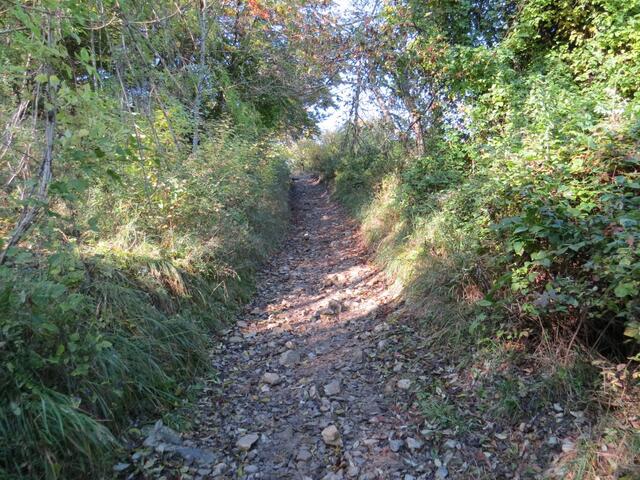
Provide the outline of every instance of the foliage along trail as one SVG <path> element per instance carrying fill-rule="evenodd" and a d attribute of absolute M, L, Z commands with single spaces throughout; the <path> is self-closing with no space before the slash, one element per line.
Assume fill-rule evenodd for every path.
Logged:
<path fill-rule="evenodd" d="M 0 480 L 111 478 L 115 452 L 148 421 L 171 420 L 200 375 L 222 375 L 202 399 L 218 402 L 201 411 L 201 430 L 182 436 L 163 424 L 143 429 L 144 447 L 115 466 L 126 477 L 162 478 L 175 461 L 179 476 L 269 478 L 343 476 L 394 478 L 640 478 L 640 247 L 640 0 L 471 0 L 356 1 L 341 15 L 327 0 L 85 0 L 8 0 L 0 8 Z M 211 341 L 250 298 L 255 271 L 280 242 L 288 220 L 289 167 L 305 167 L 330 182 L 337 200 L 357 219 L 378 263 L 394 278 L 395 301 L 365 261 L 364 247 L 352 240 L 353 227 L 327 198 L 325 188 L 306 177 L 297 183 L 295 232 L 267 272 L 250 317 L 214 348 Z M 349 118 L 335 131 L 318 138 L 320 113 L 340 104 Z M 210 369 L 209 348 L 230 349 L 213 356 L 216 369 Z"/>
<path fill-rule="evenodd" d="M 131 458 L 117 467 L 130 476 L 134 470 L 153 478 L 174 470 L 199 478 L 291 479 L 490 478 L 543 478 L 556 453 L 572 447 L 571 435 L 588 424 L 581 413 L 564 416 L 558 404 L 512 428 L 483 420 L 481 415 L 455 382 L 464 375 L 420 349 L 420 337 L 404 314 L 398 290 L 387 283 L 385 276 L 368 262 L 368 253 L 353 221 L 330 199 L 325 186 L 312 176 L 297 178 L 293 188 L 293 226 L 281 251 L 270 260 L 259 277 L 258 292 L 237 323 L 211 351 L 211 361 L 221 377 L 208 381 L 197 404 L 183 413 L 195 426 L 182 437 L 159 422 Z M 416 392 L 435 379 L 443 379 L 442 390 L 426 402 L 441 401 L 451 393 L 466 410 L 458 425 L 445 425 L 443 416 L 424 416 Z"/>
<path fill-rule="evenodd" d="M 261 1 L 87 0 L 0 1 L 0 479 L 61 479 L 112 478 L 112 456 L 135 419 L 156 419 L 182 402 L 192 380 L 206 371 L 208 339 L 248 300 L 255 270 L 280 240 L 287 222 L 288 171 L 283 140 L 314 128 L 311 106 L 328 102 L 339 62 L 324 62 L 336 45 L 332 17 L 324 1 L 278 2 L 264 6 Z"/>

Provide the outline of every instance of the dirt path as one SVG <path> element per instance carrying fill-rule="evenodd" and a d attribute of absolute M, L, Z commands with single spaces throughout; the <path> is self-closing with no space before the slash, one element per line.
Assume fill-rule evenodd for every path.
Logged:
<path fill-rule="evenodd" d="M 439 479 L 565 478 L 560 455 L 571 456 L 579 435 L 590 427 L 583 413 L 552 403 L 532 411 L 485 417 L 487 408 L 506 407 L 514 396 L 502 396 L 494 384 L 510 386 L 494 375 L 496 367 L 489 363 L 462 370 L 434 354 L 409 317 L 385 277 L 370 264 L 356 225 L 329 197 L 326 187 L 310 176 L 295 179 L 292 195 L 292 227 L 280 253 L 274 256 L 259 275 L 257 295 L 210 355 L 219 378 L 206 384 L 197 406 L 186 413 L 194 428 L 182 435 L 158 423 L 146 436 L 144 446 L 130 457 L 137 471 L 131 474 L 131 463 L 121 463 L 122 478 L 187 479 L 299 480 L 376 479 L 424 480 Z M 525 382 L 532 371 L 522 369 L 518 378 Z M 489 403 L 477 401 L 490 390 Z M 527 404 L 530 395 L 525 393 L 518 404 Z"/>
<path fill-rule="evenodd" d="M 212 358 L 215 367 L 221 374 L 220 383 L 201 398 L 196 430 L 188 434 L 187 444 L 215 452 L 216 466 L 198 470 L 197 476 L 204 478 L 287 479 L 406 478 L 403 472 L 419 472 L 421 462 L 413 457 L 419 454 L 423 443 L 408 432 L 395 404 L 407 402 L 409 380 L 387 384 L 388 359 L 376 352 L 388 350 L 382 337 L 389 326 L 383 320 L 394 298 L 382 275 L 367 262 L 367 254 L 354 224 L 329 197 L 325 187 L 311 177 L 296 179 L 293 189 L 293 225 L 287 241 L 260 276 L 256 298 Z M 396 364 L 396 374 L 401 372 L 402 364 Z"/>

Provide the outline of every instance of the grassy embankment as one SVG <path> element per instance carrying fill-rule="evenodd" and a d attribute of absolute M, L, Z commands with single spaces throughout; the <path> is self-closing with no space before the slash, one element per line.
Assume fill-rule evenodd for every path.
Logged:
<path fill-rule="evenodd" d="M 151 193 L 144 190 L 145 173 L 126 163 L 112 173 L 117 180 L 85 189 L 72 212 L 64 200 L 53 201 L 48 223 L 56 228 L 39 227 L 31 238 L 29 248 L 15 252 L 6 266 L 0 267 L 0 314 L 3 318 L 1 356 L 0 470 L 2 478 L 73 478 L 109 472 L 111 456 L 122 433 L 133 418 L 155 419 L 184 401 L 194 377 L 216 374 L 208 369 L 207 352 L 216 330 L 231 319 L 236 308 L 250 297 L 253 270 L 277 242 L 286 225 L 289 175 L 285 162 L 275 146 L 221 124 L 195 154 L 183 155 L 181 161 L 165 163 Z M 76 235 L 67 224 L 60 226 L 60 216 L 76 225 L 92 224 L 95 230 Z"/>

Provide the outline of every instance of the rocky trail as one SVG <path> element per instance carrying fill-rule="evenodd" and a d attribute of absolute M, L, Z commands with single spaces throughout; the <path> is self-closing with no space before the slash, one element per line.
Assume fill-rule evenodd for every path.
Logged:
<path fill-rule="evenodd" d="M 385 313 L 393 299 L 383 276 L 367 263 L 367 253 L 357 234 L 356 225 L 330 200 L 325 187 L 309 176 L 296 181 L 293 190 L 293 225 L 291 233 L 279 255 L 275 256 L 259 279 L 257 296 L 226 341 L 213 356 L 214 365 L 221 373 L 222 393 L 203 397 L 200 404 L 200 428 L 190 435 L 199 445 L 224 454 L 217 469 L 231 478 L 284 479 L 361 477 L 366 478 L 393 478 L 405 467 L 399 452 L 403 443 L 402 418 L 396 412 L 395 401 L 402 402 L 411 380 L 401 380 L 394 395 L 384 396 L 385 368 L 371 353 L 385 342 L 376 335 L 385 329 Z M 417 450 L 422 442 L 414 438 L 411 447 Z"/>
<path fill-rule="evenodd" d="M 278 479 L 317 480 L 357 479 L 532 478 L 540 474 L 536 456 L 549 457 L 540 446 L 532 449 L 527 435 L 548 450 L 562 446 L 547 445 L 545 425 L 559 432 L 563 428 L 554 409 L 529 424 L 522 423 L 509 430 L 482 421 L 461 387 L 458 373 L 439 364 L 422 351 L 415 334 L 408 335 L 402 322 L 396 322 L 402 301 L 382 273 L 368 262 L 368 255 L 355 223 L 330 198 L 325 186 L 309 175 L 295 180 L 292 193 L 293 222 L 286 242 L 259 275 L 257 295 L 211 353 L 211 361 L 218 374 L 216 381 L 208 381 L 190 418 L 193 428 L 181 436 L 159 422 L 146 436 L 146 453 L 137 452 L 132 460 L 145 468 L 122 478 L 211 479 Z M 430 424 L 416 404 L 416 388 L 427 380 L 427 375 L 441 375 L 443 391 L 448 380 L 459 383 L 453 388 L 467 404 L 468 424 L 448 428 Z M 521 467 L 534 465 L 530 476 Z M 515 453 L 509 440 L 517 437 Z M 444 399 L 448 393 L 436 389 Z"/>

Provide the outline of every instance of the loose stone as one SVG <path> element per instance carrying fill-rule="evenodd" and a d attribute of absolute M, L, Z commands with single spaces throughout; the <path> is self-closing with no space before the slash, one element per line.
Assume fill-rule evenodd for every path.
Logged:
<path fill-rule="evenodd" d="M 395 439 L 393 439 L 389 441 L 389 445 L 390 449 L 394 452 L 398 452 L 402 447 L 404 443 L 403 440 Z"/>
<path fill-rule="evenodd" d="M 304 448 L 303 448 L 298 451 L 298 452 L 296 456 L 296 459 L 300 461 L 305 461 L 309 460 L 312 456 L 311 452 L 308 450 Z"/>
<path fill-rule="evenodd" d="M 241 437 L 237 440 L 236 445 L 240 450 L 246 451 L 250 450 L 257 441 L 259 437 L 257 433 L 251 433 Z"/>
<path fill-rule="evenodd" d="M 439 479 L 444 479 L 448 476 L 448 472 L 449 473 L 447 468 L 443 466 L 441 466 L 437 469 L 436 474 L 436 478 Z"/>
<path fill-rule="evenodd" d="M 457 446 L 457 442 L 454 440 L 450 440 L 452 439 L 448 440 L 444 443 L 445 448 L 450 449 L 455 449 Z"/>
<path fill-rule="evenodd" d="M 332 396 L 337 395 L 341 392 L 341 385 L 339 380 L 335 380 L 324 386 L 324 390 L 326 395 L 328 396 Z"/>
<path fill-rule="evenodd" d="M 413 382 L 409 379 L 399 379 L 396 386 L 402 390 L 408 390 L 410 387 L 412 383 Z"/>
<path fill-rule="evenodd" d="M 281 380 L 280 376 L 276 373 L 269 372 L 265 372 L 262 377 L 262 381 L 270 385 L 277 385 Z"/>
<path fill-rule="evenodd" d="M 213 476 L 217 476 L 221 475 L 227 470 L 227 466 L 226 463 L 221 462 L 214 466 L 212 473 Z"/>
<path fill-rule="evenodd" d="M 417 439 L 410 437 L 408 437 L 406 441 L 407 445 L 410 450 L 418 450 L 423 447 L 423 442 Z"/>
<path fill-rule="evenodd" d="M 328 445 L 336 446 L 341 444 L 340 433 L 335 425 L 330 425 L 323 429 L 321 433 L 323 441 Z"/>
<path fill-rule="evenodd" d="M 294 350 L 287 350 L 280 355 L 279 361 L 280 365 L 285 366 L 291 366 L 299 362 L 300 358 L 300 354 Z"/>

